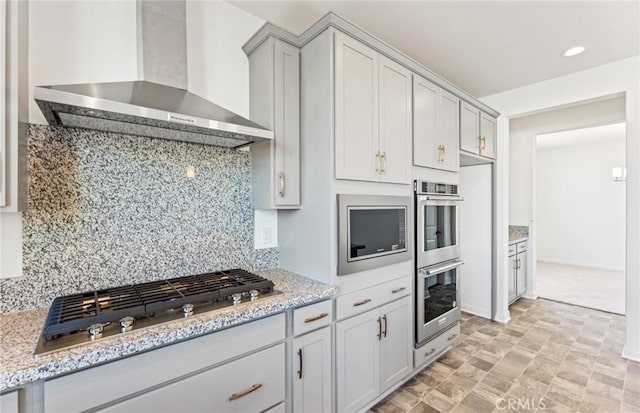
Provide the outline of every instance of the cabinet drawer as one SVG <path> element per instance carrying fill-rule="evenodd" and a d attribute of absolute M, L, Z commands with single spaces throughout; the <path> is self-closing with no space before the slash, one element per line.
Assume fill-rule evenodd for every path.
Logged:
<path fill-rule="evenodd" d="M 264 412 L 265 413 L 286 413 L 286 406 L 284 402 L 283 402 Z"/>
<path fill-rule="evenodd" d="M 336 300 L 336 319 L 342 319 L 364 312 L 411 293 L 411 277 L 407 276 L 391 281 L 338 297 Z"/>
<path fill-rule="evenodd" d="M 529 244 L 525 241 L 526 242 L 521 242 L 517 244 L 517 253 L 521 253 L 522 252 L 527 251 L 527 244 Z"/>
<path fill-rule="evenodd" d="M 414 350 L 414 363 L 415 367 L 421 366 L 431 362 L 436 359 L 448 350 L 460 333 L 460 323 L 457 323 L 455 326 L 436 337 L 421 347 Z"/>
<path fill-rule="evenodd" d="M 160 388 L 100 411 L 114 413 L 174 412 L 185 411 L 248 412 L 260 412 L 285 400 L 285 344 L 280 344 L 273 347 Z"/>
<path fill-rule="evenodd" d="M 517 244 L 510 244 L 508 250 L 508 255 L 511 256 L 516 254 L 517 252 Z"/>
<path fill-rule="evenodd" d="M 333 306 L 331 300 L 326 300 L 318 303 L 295 309 L 293 312 L 293 331 L 294 337 L 316 329 L 330 324 L 333 318 Z"/>
<path fill-rule="evenodd" d="M 279 314 L 270 317 L 151 351 L 54 379 L 46 381 L 44 385 L 45 392 L 44 405 L 46 413 L 59 412 L 82 411 L 99 406 L 192 373 L 201 369 L 221 363 L 233 358 L 269 345 L 285 338 L 286 334 L 285 314 Z"/>

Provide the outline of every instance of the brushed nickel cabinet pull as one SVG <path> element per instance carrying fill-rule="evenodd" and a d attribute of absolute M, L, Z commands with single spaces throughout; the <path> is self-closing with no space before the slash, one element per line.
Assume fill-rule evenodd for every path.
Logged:
<path fill-rule="evenodd" d="M 435 348 L 431 348 L 430 351 L 429 351 L 425 353 L 425 357 L 427 357 L 435 353 L 436 349 Z"/>
<path fill-rule="evenodd" d="M 229 401 L 233 401 L 241 398 L 261 388 L 263 384 L 254 384 L 250 389 L 240 393 L 236 393 L 232 394 L 229 398 Z"/>
<path fill-rule="evenodd" d="M 447 338 L 449 342 L 450 341 L 454 339 L 457 337 L 457 334 L 455 333 L 453 334 Z"/>
<path fill-rule="evenodd" d="M 406 290 L 406 287 L 400 287 L 400 288 L 393 290 L 392 291 L 393 294 L 399 293 L 400 292 Z"/>
<path fill-rule="evenodd" d="M 307 318 L 303 321 L 306 323 L 310 323 L 319 320 L 328 316 L 330 314 L 326 313 L 323 313 L 315 317 Z"/>
<path fill-rule="evenodd" d="M 379 341 L 381 340 L 382 336 L 382 325 L 381 318 L 379 317 L 377 318 L 378 328 L 378 332 L 377 336 Z"/>
<path fill-rule="evenodd" d="M 299 357 L 299 365 L 298 376 L 299 379 L 302 379 L 303 360 L 303 356 L 302 349 L 299 349 L 297 353 Z"/>
<path fill-rule="evenodd" d="M 381 171 L 381 164 L 380 155 L 380 151 L 377 151 L 375 157 L 376 155 L 376 169 L 375 169 L 377 173 L 380 173 Z"/>
<path fill-rule="evenodd" d="M 366 299 L 364 300 L 353 304 L 354 308 L 355 307 L 367 304 L 371 302 L 373 300 L 369 299 Z"/>
<path fill-rule="evenodd" d="M 384 322 L 384 326 L 383 335 L 386 339 L 387 336 L 388 326 L 388 322 L 386 314 L 385 314 L 382 318 Z"/>
<path fill-rule="evenodd" d="M 381 156 L 382 164 L 381 171 L 383 174 L 386 173 L 387 165 L 387 160 L 386 151 L 383 151 Z"/>
<path fill-rule="evenodd" d="M 446 146 L 444 145 L 442 145 L 442 162 L 445 162 L 446 158 Z"/>
<path fill-rule="evenodd" d="M 285 173 L 280 171 L 279 176 L 280 189 L 279 191 L 280 197 L 284 197 L 285 195 Z"/>

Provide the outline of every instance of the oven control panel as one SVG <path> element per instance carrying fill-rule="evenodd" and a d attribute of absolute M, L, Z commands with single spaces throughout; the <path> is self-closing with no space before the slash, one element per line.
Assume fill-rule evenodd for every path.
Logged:
<path fill-rule="evenodd" d="M 436 183 L 432 182 L 422 181 L 415 181 L 414 189 L 417 193 L 424 194 L 451 195 L 455 196 L 458 195 L 458 186 L 453 184 Z"/>

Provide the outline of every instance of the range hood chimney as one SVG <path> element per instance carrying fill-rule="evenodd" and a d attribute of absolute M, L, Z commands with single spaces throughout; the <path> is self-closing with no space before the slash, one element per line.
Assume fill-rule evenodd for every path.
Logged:
<path fill-rule="evenodd" d="M 190 142 L 233 148 L 273 139 L 273 132 L 249 120 L 186 90 L 187 84 L 186 1 L 165 1 L 137 0 L 137 12 L 138 76 L 140 80 L 121 82 L 44 86 L 34 87 L 34 97 L 49 124 Z"/>

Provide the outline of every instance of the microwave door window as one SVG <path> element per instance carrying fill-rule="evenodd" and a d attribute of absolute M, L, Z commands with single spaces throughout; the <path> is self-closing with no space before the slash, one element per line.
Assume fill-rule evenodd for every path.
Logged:
<path fill-rule="evenodd" d="M 360 259 L 381 254 L 398 252 L 406 250 L 405 217 L 407 211 L 403 208 L 375 209 L 358 209 L 354 208 L 349 211 L 349 221 L 348 225 L 349 237 L 349 260 Z"/>
<path fill-rule="evenodd" d="M 456 287 L 456 270 L 452 270 L 447 272 L 431 276 L 425 279 L 424 290 L 424 324 L 437 318 L 451 310 L 457 306 L 456 297 L 457 288 Z"/>

